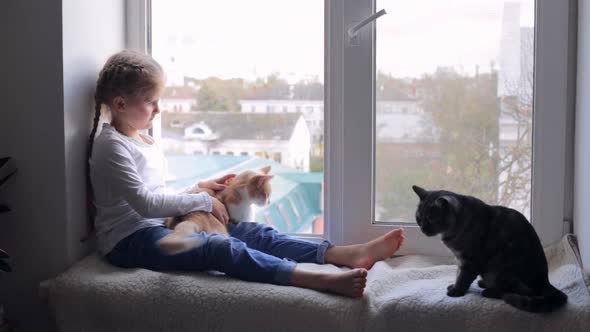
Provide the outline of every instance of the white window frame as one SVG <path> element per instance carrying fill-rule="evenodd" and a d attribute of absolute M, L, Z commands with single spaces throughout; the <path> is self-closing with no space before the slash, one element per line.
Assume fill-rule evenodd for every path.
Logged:
<path fill-rule="evenodd" d="M 359 46 L 348 46 L 347 29 L 375 12 L 375 0 L 325 0 L 325 135 L 326 139 L 325 160 L 325 216 L 326 224 L 324 237 L 336 244 L 349 244 L 367 241 L 396 227 L 404 226 L 407 238 L 400 254 L 414 253 L 448 255 L 449 251 L 442 246 L 438 238 L 426 238 L 413 224 L 374 224 L 374 119 L 375 47 L 375 23 L 359 31 Z M 575 0 L 558 1 L 550 0 L 537 0 L 535 24 L 535 62 L 533 155 L 532 222 L 544 245 L 558 241 L 570 228 L 573 205 L 573 127 L 575 80 L 576 9 Z M 130 0 L 126 2 L 127 20 L 127 47 L 150 53 L 151 47 L 150 0 Z M 396 8 L 385 8 L 392 12 Z"/>
<path fill-rule="evenodd" d="M 375 24 L 361 30 L 359 46 L 351 47 L 347 44 L 346 29 L 376 12 L 374 0 L 327 0 L 326 73 L 327 145 L 327 191 L 326 209 L 329 237 L 339 243 L 355 243 L 367 241 L 396 227 L 404 226 L 407 239 L 400 253 L 449 254 L 437 238 L 426 238 L 415 225 L 399 224 L 368 224 L 367 219 L 374 221 L 373 199 L 374 149 L 373 134 L 374 120 L 375 47 Z M 537 0 L 535 24 L 535 61 L 533 157 L 532 216 L 531 221 L 544 245 L 559 241 L 563 234 L 570 231 L 573 189 L 573 120 L 574 116 L 576 11 L 575 1 Z M 396 8 L 385 8 L 392 12 Z"/>
<path fill-rule="evenodd" d="M 127 48 L 147 53 L 151 53 L 151 0 L 125 0 L 126 33 L 126 37 L 125 39 Z"/>

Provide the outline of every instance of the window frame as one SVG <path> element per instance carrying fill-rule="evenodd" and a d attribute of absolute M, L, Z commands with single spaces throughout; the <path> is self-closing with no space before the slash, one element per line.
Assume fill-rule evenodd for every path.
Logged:
<path fill-rule="evenodd" d="M 330 173 L 327 194 L 327 213 L 331 213 L 329 229 L 332 237 L 341 243 L 353 243 L 364 242 L 396 227 L 404 226 L 408 240 L 400 253 L 449 254 L 437 238 L 426 238 L 415 225 L 400 223 L 386 223 L 374 224 L 374 176 L 375 77 L 375 24 L 360 31 L 359 46 L 349 47 L 344 32 L 355 23 L 376 12 L 375 0 L 355 0 L 333 1 L 327 0 L 327 29 L 333 32 L 327 34 L 328 46 L 325 53 L 331 57 L 326 59 L 327 105 L 327 123 L 329 163 L 327 168 Z M 533 119 L 532 194 L 531 220 L 544 246 L 560 240 L 564 233 L 570 232 L 573 190 L 573 130 L 575 83 L 576 6 L 573 0 L 563 1 L 537 0 L 535 8 L 534 111 Z M 362 224 L 359 220 L 366 220 L 369 214 L 371 218 L 371 225 Z M 371 105 L 371 112 L 361 112 L 366 106 Z M 552 112 L 555 108 L 563 112 Z"/>
<path fill-rule="evenodd" d="M 324 229 L 324 237 L 336 244 L 348 244 L 364 242 L 402 225 L 406 231 L 406 240 L 400 254 L 415 253 L 441 255 L 451 254 L 437 238 L 426 238 L 415 224 L 384 223 L 374 224 L 374 203 L 375 51 L 376 24 L 372 23 L 359 31 L 358 46 L 349 46 L 346 32 L 349 27 L 375 12 L 375 0 L 325 0 L 325 67 L 324 134 L 326 138 L 324 154 L 325 204 L 324 219 L 328 221 Z M 570 232 L 573 201 L 573 127 L 575 92 L 576 0 L 559 1 L 536 0 L 535 13 L 534 113 L 533 118 L 532 198 L 531 221 L 545 245 L 558 241 L 564 233 Z M 151 54 L 151 0 L 134 0 L 126 2 L 127 30 L 127 47 Z M 562 112 L 550 112 L 554 109 L 562 109 Z"/>

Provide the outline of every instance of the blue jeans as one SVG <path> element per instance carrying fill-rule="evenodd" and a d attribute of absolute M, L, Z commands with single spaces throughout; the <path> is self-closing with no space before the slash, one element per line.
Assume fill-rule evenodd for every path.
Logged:
<path fill-rule="evenodd" d="M 196 233 L 192 235 L 199 244 L 189 251 L 172 255 L 165 254 L 159 248 L 156 242 L 172 231 L 164 227 L 152 227 L 141 229 L 120 241 L 110 253 L 106 255 L 106 259 L 113 265 L 126 268 L 139 267 L 157 271 L 174 270 L 194 271 L 215 270 L 222 272 L 230 276 L 244 280 L 285 285 L 289 284 L 290 277 L 297 262 L 316 263 L 323 264 L 326 250 L 332 246 L 326 239 L 320 243 L 299 239 L 279 233 L 271 227 L 261 224 L 246 222 L 242 222 L 238 224 L 228 224 L 230 237 L 217 234 Z"/>

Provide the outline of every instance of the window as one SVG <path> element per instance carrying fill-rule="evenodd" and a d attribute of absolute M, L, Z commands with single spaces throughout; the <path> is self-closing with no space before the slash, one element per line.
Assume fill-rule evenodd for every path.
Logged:
<path fill-rule="evenodd" d="M 302 174 L 321 173 L 321 181 L 313 186 L 323 187 L 325 163 L 325 210 L 321 209 L 324 236 L 339 244 L 363 242 L 402 224 L 412 240 L 405 243 L 403 252 L 440 254 L 446 252 L 438 239 L 424 237 L 413 222 L 411 214 L 417 202 L 408 182 L 423 179 L 423 186 L 443 186 L 514 207 L 528 213 L 544 244 L 559 240 L 563 230 L 562 221 L 571 215 L 567 151 L 562 152 L 571 140 L 572 92 L 570 45 L 575 28 L 569 1 L 531 0 L 473 2 L 469 0 L 446 2 L 431 0 L 404 0 L 280 1 L 199 1 L 183 0 L 175 3 L 154 1 L 151 31 L 144 24 L 139 30 L 152 32 L 149 38 L 135 37 L 129 39 L 145 51 L 150 49 L 172 78 L 188 76 L 201 79 L 199 106 L 195 113 L 178 115 L 202 116 L 204 110 L 237 114 L 239 109 L 228 96 L 239 90 L 247 100 L 259 100 L 263 111 L 270 101 L 285 100 L 299 113 L 311 100 L 323 112 L 319 122 L 326 139 L 307 128 L 306 141 L 301 147 L 307 159 L 284 152 L 281 163 Z M 472 168 L 451 159 L 453 145 L 441 146 L 453 123 L 446 120 L 452 109 L 435 98 L 437 92 L 453 97 L 444 81 L 468 92 L 463 98 L 475 98 L 474 89 L 489 97 L 490 103 L 463 101 L 455 111 L 467 111 L 466 103 L 474 104 L 473 113 L 491 114 L 481 108 L 494 106 L 499 114 L 485 126 L 478 122 L 478 132 L 458 128 L 459 135 L 479 135 L 475 144 L 462 148 L 475 151 L 466 164 L 478 158 L 487 177 L 479 189 L 445 179 L 446 171 L 463 180 L 461 175 Z M 285 136 L 254 131 L 249 129 L 255 140 L 265 141 L 263 147 L 231 148 L 259 152 L 255 155 L 223 156 L 219 158 L 269 158 L 275 150 L 264 151 Z M 389 13 L 359 30 L 359 37 L 350 41 L 344 30 L 382 7 Z M 211 151 L 224 148 L 222 136 L 215 139 L 193 141 L 183 151 Z M 511 168 L 494 158 L 506 157 L 506 149 L 523 142 L 528 145 L 516 159 L 507 158 L 517 168 Z M 297 191 L 295 198 L 300 216 L 315 212 L 306 202 L 311 199 Z M 209 30 L 208 26 L 218 26 L 211 12 L 224 12 L 230 29 Z M 508 172 L 520 173 L 522 178 L 515 195 Z M 516 123 L 502 115 L 512 109 L 521 117 Z M 391 105 L 391 112 L 376 112 L 377 105 L 384 102 Z M 176 52 L 175 69 L 167 62 L 167 52 Z M 275 224 L 282 224 L 288 209 L 283 205 Z M 274 11 L 303 13 L 287 17 L 267 14 Z M 389 135 L 378 137 L 376 123 L 382 124 Z M 455 117 L 457 126 L 467 120 L 475 121 L 466 116 Z M 405 197 L 397 197 L 396 188 L 406 188 Z M 316 77 L 318 91 L 313 90 L 309 77 Z M 388 161 L 398 168 L 396 172 L 386 171 Z M 196 53 L 203 67 L 193 68 Z M 218 89 L 213 96 L 204 94 L 210 88 Z M 303 26 L 299 18 L 312 15 Z M 216 77 L 219 81 L 207 83 L 206 77 Z M 183 65 L 188 67 L 184 73 L 177 70 Z M 325 28 L 326 43 L 320 33 Z M 182 120 L 187 127 L 195 123 Z M 257 52 L 239 52 L 246 48 Z M 534 72 L 534 81 L 526 80 Z"/>
<path fill-rule="evenodd" d="M 484 4 L 464 0 L 442 5 L 432 0 L 395 3 L 397 10 L 379 20 L 377 26 L 376 85 L 382 87 L 376 95 L 376 103 L 387 103 L 386 112 L 394 104 L 399 111 L 394 114 L 376 114 L 376 121 L 386 126 L 387 135 L 377 135 L 375 150 L 375 192 L 374 213 L 376 221 L 412 223 L 416 204 L 415 193 L 407 190 L 413 183 L 428 188 L 443 188 L 461 193 L 469 193 L 491 204 L 500 204 L 514 208 L 530 217 L 533 97 L 534 0 L 522 0 L 518 2 L 491 1 Z M 426 22 L 435 12 L 454 23 L 424 32 L 421 26 L 408 27 L 402 19 L 409 14 L 418 22 Z M 406 151 L 419 151 L 426 145 L 432 147 L 429 163 L 400 152 L 400 145 Z M 408 105 L 421 110 L 421 115 L 408 114 Z M 395 6 L 390 0 L 377 1 L 377 6 Z M 413 92 L 419 90 L 420 98 Z M 478 15 L 487 19 L 477 20 Z M 475 47 L 479 51 L 470 53 Z"/>
<path fill-rule="evenodd" d="M 344 244 L 365 241 L 395 227 L 404 226 L 410 238 L 403 248 L 410 252 L 447 253 L 437 238 L 425 238 L 416 226 L 412 216 L 418 201 L 410 187 L 418 179 L 434 188 L 443 186 L 482 197 L 492 204 L 502 202 L 528 213 L 544 244 L 555 242 L 561 237 L 568 204 L 563 198 L 567 190 L 564 153 L 560 153 L 568 140 L 566 125 L 572 109 L 565 87 L 572 82 L 568 75 L 568 30 L 576 29 L 569 22 L 570 9 L 567 2 L 540 0 L 474 2 L 467 0 L 448 2 L 425 0 L 410 1 L 360 0 L 356 2 L 331 3 L 328 11 L 358 22 L 383 7 L 389 12 L 360 32 L 359 46 L 352 45 L 347 38 L 331 40 L 328 44 L 334 49 L 343 49 L 342 55 L 332 49 L 327 79 L 329 144 L 326 148 L 332 157 L 328 162 L 326 217 L 327 233 Z M 479 121 L 479 131 L 471 133 L 461 128 L 463 135 L 479 135 L 465 140 L 482 145 L 460 146 L 465 150 L 474 150 L 462 165 L 451 158 L 451 152 L 459 158 L 461 151 L 451 151 L 459 146 L 440 146 L 441 138 L 448 139 L 448 126 L 474 122 L 473 112 L 493 117 L 487 127 Z M 451 90 L 455 89 L 472 89 L 464 102 L 473 104 L 472 112 L 448 122 L 450 108 L 442 102 L 433 103 L 444 89 Z M 505 172 L 512 171 L 498 159 L 506 156 L 502 149 L 520 143 L 522 152 L 514 162 L 516 173 L 520 174 L 519 192 L 509 201 Z M 519 142 L 500 142 L 501 114 L 510 110 L 520 116 L 520 129 L 513 132 Z M 469 164 L 481 160 L 480 172 L 492 178 L 479 184 L 480 188 L 450 181 L 439 174 L 458 172 L 456 179 L 464 180 L 475 176 Z M 368 106 L 387 100 L 396 103 L 396 110 L 405 106 L 417 112 L 379 114 L 367 110 Z M 392 124 L 392 143 L 378 140 L 373 144 L 375 122 Z M 496 103 L 493 110 L 483 111 L 491 103 L 474 101 L 476 90 Z M 408 140 L 427 156 L 403 152 Z M 483 165 L 491 163 L 490 153 L 495 156 L 495 169 Z M 549 169 L 559 171 L 558 180 L 549 175 Z M 562 146 L 552 152 L 546 144 Z M 365 220 L 372 215 L 369 222 L 363 224 L 354 221 Z M 338 22 L 328 28 L 340 30 Z M 375 91 L 376 86 L 385 86 L 384 91 Z M 505 81 L 504 88 L 493 80 Z M 445 96 L 459 97 L 446 90 Z M 475 19 L 479 15 L 486 16 L 485 20 Z M 329 181 L 333 177 L 347 181 Z M 399 169 L 392 173 L 387 167 Z M 347 26 L 352 23 L 336 21 Z M 432 17 L 440 18 L 440 25 Z M 558 193 L 550 189 L 554 184 Z M 510 125 L 504 128 L 510 134 Z M 534 72 L 534 82 L 529 79 Z"/>
<path fill-rule="evenodd" d="M 290 192 L 290 186 L 317 192 L 319 198 L 323 177 L 323 154 L 311 153 L 320 144 L 306 127 L 299 125 L 298 117 L 288 112 L 290 107 L 301 100 L 308 100 L 323 106 L 324 36 L 317 31 L 324 31 L 324 3 L 316 0 L 292 0 L 288 1 L 258 0 L 249 1 L 231 0 L 179 0 L 174 2 L 156 1 L 137 1 L 148 4 L 152 11 L 147 15 L 151 21 L 151 33 L 147 39 L 151 41 L 151 54 L 164 68 L 167 74 L 167 84 L 180 87 L 192 82 L 191 90 L 196 91 L 197 109 L 189 114 L 162 113 L 161 142 L 171 168 L 187 174 L 175 174 L 180 181 L 167 183 L 172 187 L 191 180 L 197 181 L 195 174 L 204 177 L 225 172 L 236 173 L 275 162 L 273 169 L 273 202 L 279 201 Z M 196 127 L 191 138 L 184 137 L 170 124 L 180 120 L 188 127 L 205 123 L 207 128 Z M 312 229 L 313 218 L 296 221 L 310 224 L 300 226 L 292 219 L 290 230 Z M 203 156 L 190 158 L 178 157 L 178 152 L 207 151 Z M 214 166 L 205 166 L 207 173 L 196 172 L 187 165 L 201 165 Z M 218 25 L 217 16 L 211 13 L 222 13 L 229 24 Z M 323 211 L 301 205 L 314 213 L 314 217 L 322 215 Z M 279 13 L 289 12 L 293 15 L 267 15 L 272 12 Z M 185 147 L 173 151 L 166 147 Z M 277 221 L 276 225 L 279 229 L 285 224 Z M 301 24 L 301 17 L 305 17 L 305 24 Z"/>

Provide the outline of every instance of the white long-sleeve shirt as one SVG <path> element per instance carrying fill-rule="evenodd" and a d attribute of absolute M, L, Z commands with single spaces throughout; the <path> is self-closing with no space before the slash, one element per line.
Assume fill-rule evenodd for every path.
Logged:
<path fill-rule="evenodd" d="M 161 226 L 166 217 L 182 215 L 194 211 L 204 211 L 211 212 L 212 208 L 211 198 L 206 193 L 188 194 L 169 194 L 164 192 L 165 187 L 164 178 L 167 166 L 166 160 L 163 154 L 151 137 L 143 135 L 144 143 L 121 134 L 108 124 L 104 124 L 101 133 L 95 140 L 90 161 L 90 172 L 94 195 L 94 202 L 96 209 L 95 225 L 99 252 L 104 255 L 108 254 L 119 241 L 138 230 L 146 227 Z"/>

